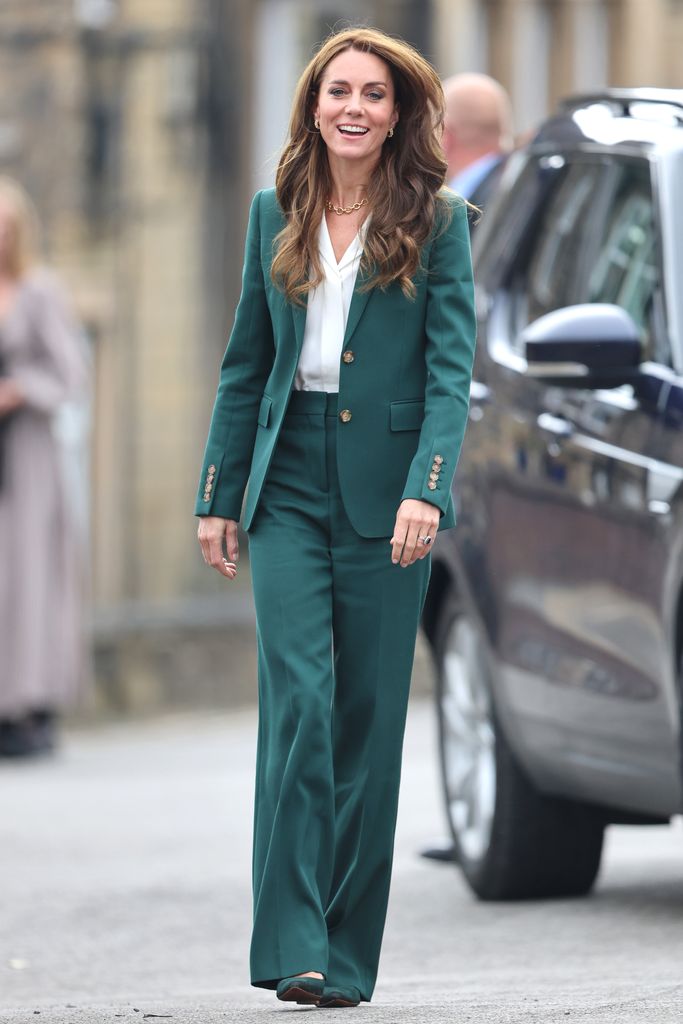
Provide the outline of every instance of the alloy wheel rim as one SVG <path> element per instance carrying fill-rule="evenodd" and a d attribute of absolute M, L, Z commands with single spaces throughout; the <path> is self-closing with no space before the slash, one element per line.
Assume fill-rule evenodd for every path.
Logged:
<path fill-rule="evenodd" d="M 443 768 L 448 813 L 461 853 L 471 861 L 483 858 L 490 843 L 496 795 L 495 735 L 492 720 L 490 695 L 485 675 L 485 654 L 478 630 L 465 618 L 459 616 L 450 629 L 445 647 L 442 669 L 441 716 Z"/>

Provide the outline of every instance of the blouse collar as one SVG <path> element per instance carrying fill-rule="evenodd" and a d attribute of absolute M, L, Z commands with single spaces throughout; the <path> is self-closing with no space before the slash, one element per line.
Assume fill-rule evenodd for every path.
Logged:
<path fill-rule="evenodd" d="M 359 230 L 337 264 L 328 228 L 325 214 L 323 212 L 319 234 L 319 248 L 322 258 L 334 271 L 338 273 L 344 270 L 362 255 L 363 245 L 367 231 L 369 216 L 363 221 Z"/>

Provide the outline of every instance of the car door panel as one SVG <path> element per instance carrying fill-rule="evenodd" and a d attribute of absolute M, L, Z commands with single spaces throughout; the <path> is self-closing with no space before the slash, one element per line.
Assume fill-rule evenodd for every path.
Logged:
<path fill-rule="evenodd" d="M 584 266 L 569 287 L 548 260 L 575 250 L 584 254 L 601 237 L 595 222 L 584 228 L 580 219 L 595 196 L 603 196 L 606 210 L 618 187 L 607 170 L 597 163 L 586 172 L 592 182 L 589 190 L 580 167 L 573 180 L 565 170 L 565 204 L 557 213 L 558 230 L 566 235 L 564 251 L 554 238 L 555 257 L 535 252 L 526 263 L 542 268 L 537 289 L 496 287 L 489 293 L 483 336 L 490 359 L 483 377 L 490 396 L 481 411 L 490 445 L 499 452 L 486 466 L 488 513 L 485 538 L 493 615 L 492 643 L 498 663 L 498 702 L 512 743 L 540 786 L 611 803 L 664 813 L 679 801 L 680 782 L 675 770 L 677 734 L 672 717 L 661 587 L 667 564 L 660 494 L 678 486 L 675 468 L 656 458 L 658 415 L 663 385 L 661 375 L 644 373 L 639 387 L 601 391 L 550 388 L 526 375 L 523 354 L 514 348 L 515 332 L 565 288 L 564 302 L 590 300 L 591 277 Z M 616 254 L 594 249 L 597 282 L 614 287 Z M 645 222 L 640 200 L 621 205 L 638 221 L 631 235 L 612 223 L 607 237 L 632 242 Z M 644 301 L 631 275 L 626 284 L 635 302 Z M 576 224 L 581 237 L 570 237 Z"/>

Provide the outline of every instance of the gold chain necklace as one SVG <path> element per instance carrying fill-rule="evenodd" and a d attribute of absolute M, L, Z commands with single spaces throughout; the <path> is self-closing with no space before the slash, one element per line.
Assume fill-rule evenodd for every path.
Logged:
<path fill-rule="evenodd" d="M 358 210 L 368 203 L 368 199 L 366 197 L 348 207 L 336 206 L 329 199 L 326 203 L 328 209 L 338 215 L 349 214 Z"/>

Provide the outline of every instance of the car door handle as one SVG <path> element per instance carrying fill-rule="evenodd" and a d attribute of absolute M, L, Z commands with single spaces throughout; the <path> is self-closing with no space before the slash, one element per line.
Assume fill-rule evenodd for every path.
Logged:
<path fill-rule="evenodd" d="M 478 381 L 473 380 L 470 384 L 470 402 L 468 414 L 470 420 L 474 422 L 480 421 L 484 415 L 484 411 L 483 407 L 491 401 L 492 393 L 490 388 L 486 385 Z"/>
<path fill-rule="evenodd" d="M 492 396 L 491 389 L 485 384 L 476 380 L 472 380 L 470 384 L 470 400 L 476 402 L 485 403 L 490 401 Z"/>
<path fill-rule="evenodd" d="M 540 429 L 557 437 L 568 437 L 572 435 L 574 428 L 570 422 L 560 417 L 554 416 L 548 413 L 542 413 L 537 418 L 537 424 Z"/>

